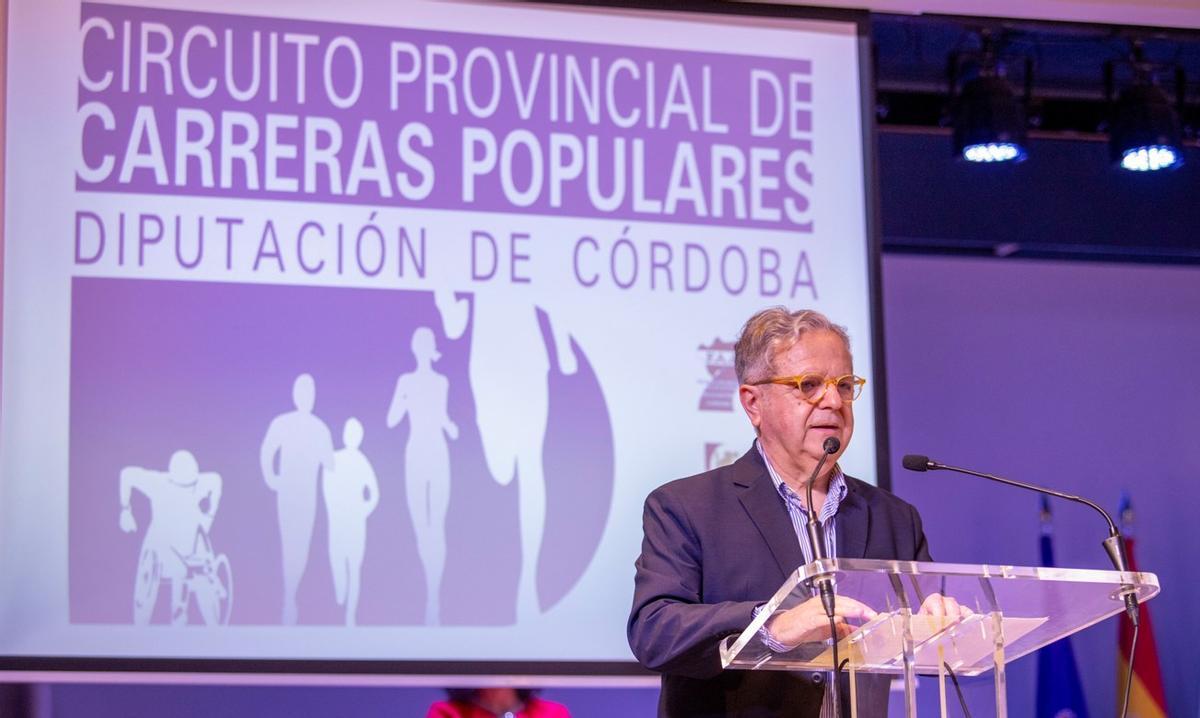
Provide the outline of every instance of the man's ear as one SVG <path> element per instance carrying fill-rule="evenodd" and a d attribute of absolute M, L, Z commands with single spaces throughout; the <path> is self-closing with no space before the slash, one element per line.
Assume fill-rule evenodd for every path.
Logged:
<path fill-rule="evenodd" d="M 743 384 L 739 386 L 739 400 L 756 433 L 758 433 L 762 416 L 762 397 L 758 387 Z"/>

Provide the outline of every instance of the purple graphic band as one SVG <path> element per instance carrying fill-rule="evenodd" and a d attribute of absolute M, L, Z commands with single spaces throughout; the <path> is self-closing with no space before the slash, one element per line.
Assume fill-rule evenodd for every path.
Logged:
<path fill-rule="evenodd" d="M 648 220 L 669 218 L 674 221 L 812 231 L 813 62 L 753 56 L 180 11 L 83 3 L 78 107 L 82 152 L 77 161 L 76 188 L 82 191 L 275 199 Z"/>
<path fill-rule="evenodd" d="M 521 569 L 520 476 L 501 486 L 486 464 L 469 366 L 479 311 L 472 296 L 468 329 L 458 340 L 447 339 L 432 293 L 421 292 L 118 279 L 74 278 L 72 284 L 69 511 L 69 587 L 71 624 L 127 624 L 136 621 L 140 601 L 149 624 L 171 623 L 170 570 L 182 535 L 183 553 L 195 552 L 194 526 L 181 519 L 200 520 L 213 555 L 226 555 L 236 589 L 229 612 L 213 615 L 234 625 L 280 624 L 284 596 L 280 520 L 284 506 L 263 477 L 259 452 L 274 418 L 293 410 L 298 376 L 308 375 L 313 416 L 329 428 L 335 450 L 352 443 L 377 476 L 377 507 L 364 519 L 357 625 L 420 625 L 428 622 L 427 578 L 417 526 L 436 487 L 429 477 L 409 475 L 413 446 L 416 408 L 390 429 L 387 420 L 397 378 L 419 370 L 412 338 L 423 335 L 438 355 L 431 366 L 449 387 L 442 409 L 457 428 L 455 439 L 443 439 L 450 470 L 440 481 L 446 505 L 438 622 L 442 625 L 507 625 L 517 621 L 517 579 Z M 535 579 L 539 609 L 548 612 L 574 588 L 593 558 L 612 507 L 615 453 L 609 409 L 587 355 L 573 342 L 577 371 L 564 375 L 545 335 L 546 315 L 531 305 L 527 319 L 543 329 L 517 356 L 544 350 L 552 360 L 545 378 L 549 405 L 541 457 L 545 482 L 546 515 Z M 335 571 L 331 508 L 326 473 L 312 491 L 317 504 L 295 599 L 299 625 L 337 625 L 346 622 Z M 187 451 L 202 481 L 167 485 L 165 476 L 177 451 Z M 179 624 L 211 624 L 202 612 L 205 584 L 195 581 Z M 174 548 L 160 552 L 160 572 L 146 571 L 146 546 Z M 355 466 L 342 457 L 334 475 L 343 479 Z M 352 417 L 359 428 L 343 432 Z"/>

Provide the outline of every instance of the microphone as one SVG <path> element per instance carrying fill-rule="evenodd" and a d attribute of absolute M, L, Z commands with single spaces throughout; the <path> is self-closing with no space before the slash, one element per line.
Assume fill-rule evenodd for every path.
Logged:
<path fill-rule="evenodd" d="M 838 452 L 842 446 L 840 440 L 835 437 L 827 437 L 823 443 L 823 452 L 807 484 L 806 493 L 807 522 L 806 527 L 814 561 L 828 558 L 824 541 L 822 528 L 819 523 L 813 505 L 813 486 L 829 456 Z M 835 602 L 831 576 L 825 575 L 813 579 L 819 589 L 823 606 L 828 617 L 832 619 L 834 615 Z"/>
<path fill-rule="evenodd" d="M 910 454 L 903 457 L 902 464 L 905 469 L 917 472 L 923 472 L 931 470 L 946 470 L 978 477 L 1020 488 L 1082 504 L 1090 507 L 1102 515 L 1108 525 L 1109 535 L 1102 543 L 1115 569 L 1125 574 L 1130 571 L 1122 537 L 1115 523 L 1109 514 L 1097 504 L 1083 497 L 1047 488 L 973 470 L 943 464 L 930 460 L 927 456 Z M 1139 610 L 1136 593 L 1129 591 L 1124 594 L 1124 601 L 1127 613 L 1133 625 L 1137 627 Z"/>
<path fill-rule="evenodd" d="M 829 678 L 834 688 L 832 695 L 833 701 L 833 711 L 836 716 L 841 716 L 841 701 L 838 688 L 838 673 L 841 665 L 838 661 L 838 630 L 834 622 L 834 606 L 833 575 L 828 573 L 815 576 L 812 580 L 821 594 L 821 605 L 829 619 L 829 639 L 833 641 L 833 676 Z M 837 453 L 841 446 L 841 439 L 831 435 L 821 446 L 823 452 L 812 472 L 807 490 L 809 517 L 807 528 L 809 532 L 809 545 L 812 549 L 812 561 L 820 561 L 824 558 L 828 558 L 821 535 L 821 529 L 817 527 L 817 513 L 812 507 L 812 487 L 829 457 Z"/>

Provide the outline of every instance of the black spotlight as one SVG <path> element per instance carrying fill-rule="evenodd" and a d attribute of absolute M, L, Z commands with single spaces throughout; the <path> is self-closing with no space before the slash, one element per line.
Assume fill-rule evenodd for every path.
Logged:
<path fill-rule="evenodd" d="M 954 116 L 954 152 L 965 160 L 976 162 L 1023 161 L 1026 156 L 1026 130 L 1024 109 L 1007 81 L 1000 76 L 988 74 L 979 76 L 965 83 L 957 100 Z"/>
<path fill-rule="evenodd" d="M 1124 169 L 1134 171 L 1151 171 L 1176 168 L 1183 164 L 1181 123 L 1179 116 L 1167 95 L 1158 87 L 1147 82 L 1140 82 L 1122 90 L 1114 107 L 1109 142 L 1111 160 Z"/>

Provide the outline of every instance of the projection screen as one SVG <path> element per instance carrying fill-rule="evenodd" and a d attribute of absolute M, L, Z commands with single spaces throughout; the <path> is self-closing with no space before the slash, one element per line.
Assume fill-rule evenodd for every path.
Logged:
<path fill-rule="evenodd" d="M 46 668 L 527 673 L 636 672 L 624 635 L 645 494 L 661 483 L 734 460 L 754 437 L 737 401 L 731 344 L 750 313 L 773 304 L 821 309 L 850 330 L 858 373 L 868 378 L 845 470 L 872 481 L 877 476 L 880 390 L 874 262 L 859 15 L 731 5 L 716 12 L 493 3 L 156 0 L 153 4 L 15 0 L 9 4 L 0 466 L 0 653 L 3 669 Z"/>

